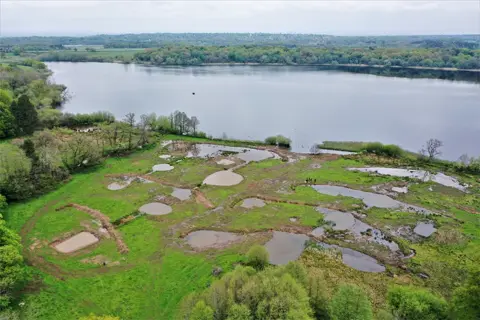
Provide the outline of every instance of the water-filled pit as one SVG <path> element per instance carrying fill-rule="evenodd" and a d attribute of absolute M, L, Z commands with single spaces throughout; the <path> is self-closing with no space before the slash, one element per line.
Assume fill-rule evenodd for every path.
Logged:
<path fill-rule="evenodd" d="M 154 172 L 161 171 L 169 171 L 173 169 L 174 169 L 174 167 L 168 164 L 157 164 L 152 167 L 152 171 Z"/>
<path fill-rule="evenodd" d="M 236 185 L 243 181 L 243 177 L 240 175 L 229 170 L 225 170 L 223 171 L 219 171 L 207 176 L 203 182 L 203 184 L 217 186 L 231 186 Z"/>
<path fill-rule="evenodd" d="M 192 193 L 190 189 L 173 188 L 173 191 L 171 195 L 176 198 L 183 201 L 186 200 L 187 200 L 191 197 Z"/>
<path fill-rule="evenodd" d="M 168 214 L 172 212 L 172 208 L 169 206 L 165 204 L 157 202 L 153 202 L 144 205 L 139 208 L 139 211 L 146 214 L 151 215 L 164 215 Z"/>
<path fill-rule="evenodd" d="M 423 237 L 428 237 L 433 234 L 437 230 L 432 222 L 424 223 L 426 222 L 418 222 L 416 226 L 413 231 L 418 235 L 422 236 Z"/>
<path fill-rule="evenodd" d="M 244 199 L 241 205 L 241 207 L 250 209 L 256 207 L 263 207 L 265 206 L 265 202 L 263 200 L 256 198 L 246 198 L 248 199 Z"/>
<path fill-rule="evenodd" d="M 296 234 L 284 232 L 274 231 L 272 239 L 268 241 L 265 245 L 265 247 L 269 254 L 269 263 L 276 265 L 281 265 L 286 264 L 291 261 L 297 260 L 302 253 L 305 247 L 305 244 L 309 238 L 308 236 L 300 234 Z"/>
<path fill-rule="evenodd" d="M 367 255 L 349 248 L 346 248 L 335 245 L 331 245 L 326 243 L 319 242 L 318 244 L 324 248 L 328 249 L 333 248 L 339 250 L 342 254 L 342 260 L 344 264 L 351 267 L 357 270 L 367 272 L 385 272 L 385 267 L 379 264 L 377 260 Z"/>

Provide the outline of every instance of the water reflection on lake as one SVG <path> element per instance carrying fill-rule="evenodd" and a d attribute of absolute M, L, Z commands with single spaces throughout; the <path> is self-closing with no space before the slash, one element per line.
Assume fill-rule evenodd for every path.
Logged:
<path fill-rule="evenodd" d="M 151 67 L 103 63 L 72 63 L 60 62 L 47 64 L 54 72 L 54 80 L 67 86 L 72 98 L 64 107 L 67 112 L 84 113 L 102 110 L 110 111 L 120 119 L 130 112 L 139 114 L 155 112 L 166 116 L 177 109 L 200 118 L 200 130 L 219 138 L 224 132 L 231 138 L 262 140 L 269 135 L 282 134 L 293 139 L 293 151 L 308 151 L 313 144 L 328 140 L 349 140 L 378 141 L 397 144 L 413 151 L 419 150 L 425 141 L 434 136 L 444 142 L 443 154 L 445 158 L 456 160 L 463 152 L 473 156 L 480 156 L 480 150 L 474 137 L 480 135 L 479 118 L 480 85 L 472 83 L 425 79 L 392 78 L 307 67 L 214 66 L 204 67 Z"/>

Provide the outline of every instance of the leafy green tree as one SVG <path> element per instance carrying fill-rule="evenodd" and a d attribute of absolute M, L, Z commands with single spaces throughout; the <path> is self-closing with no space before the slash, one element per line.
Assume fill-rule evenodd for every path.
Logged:
<path fill-rule="evenodd" d="M 192 320 L 213 320 L 213 311 L 211 307 L 206 305 L 206 303 L 202 300 L 200 300 L 200 301 L 196 303 L 192 311 L 189 319 Z"/>
<path fill-rule="evenodd" d="M 0 310 L 7 308 L 11 301 L 13 292 L 20 284 L 26 280 L 26 275 L 23 263 L 23 259 L 21 252 L 20 237 L 11 230 L 7 228 L 4 221 L 0 219 L 0 300 Z"/>
<path fill-rule="evenodd" d="M 247 253 L 246 257 L 247 262 L 246 260 L 247 265 L 251 266 L 257 270 L 261 270 L 265 268 L 269 263 L 269 256 L 267 251 L 263 246 L 257 245 L 252 246 Z"/>
<path fill-rule="evenodd" d="M 21 135 L 28 135 L 32 134 L 35 130 L 37 126 L 38 122 L 38 115 L 36 110 L 26 95 L 21 95 L 17 101 L 12 103 L 11 110 L 12 113 L 15 118 L 17 134 Z"/>
<path fill-rule="evenodd" d="M 10 106 L 13 100 L 13 93 L 10 91 L 5 89 L 1 89 L 0 87 L 0 104 L 2 104 L 5 106 Z"/>
<path fill-rule="evenodd" d="M 32 186 L 29 177 L 31 166 L 31 161 L 19 147 L 9 144 L 0 144 L 0 192 L 9 199 L 24 199 L 29 197 L 32 192 Z"/>
<path fill-rule="evenodd" d="M 43 108 L 38 111 L 38 117 L 40 125 L 45 128 L 52 129 L 60 124 L 60 120 L 62 116 L 62 114 L 60 110 L 49 108 Z"/>
<path fill-rule="evenodd" d="M 228 313 L 228 317 L 227 320 L 250 320 L 252 319 L 250 311 L 246 305 L 233 304 Z"/>
<path fill-rule="evenodd" d="M 65 167 L 71 171 L 74 171 L 78 169 L 83 167 L 87 167 L 98 164 L 101 161 L 102 153 L 100 148 L 93 139 L 90 138 L 81 134 L 76 134 L 60 145 L 60 153 L 61 159 Z"/>
<path fill-rule="evenodd" d="M 9 108 L 10 104 L 5 104 L 2 102 L 0 102 L 0 138 L 4 138 L 12 136 L 14 133 L 14 129 L 15 119 L 11 112 Z"/>
<path fill-rule="evenodd" d="M 329 303 L 327 294 L 326 293 L 326 282 L 321 276 L 317 275 L 310 275 L 308 278 L 306 287 L 310 301 L 310 305 L 314 313 L 316 319 L 330 319 Z"/>
<path fill-rule="evenodd" d="M 330 304 L 330 313 L 333 320 L 368 320 L 373 319 L 373 314 L 371 304 L 367 296 L 359 287 L 352 285 L 342 285 L 334 295 Z"/>
<path fill-rule="evenodd" d="M 22 148 L 24 151 L 26 156 L 32 160 L 34 165 L 38 159 L 36 155 L 34 142 L 30 139 L 26 138 L 23 143 Z"/>
<path fill-rule="evenodd" d="M 387 300 L 394 316 L 400 320 L 439 320 L 448 319 L 447 310 L 447 303 L 443 299 L 436 296 L 427 290 L 408 287 L 397 286 L 390 289 L 387 296 Z"/>
<path fill-rule="evenodd" d="M 473 320 L 480 319 L 480 271 L 476 271 L 471 274 L 466 284 L 455 290 L 453 298 L 451 303 L 454 319 L 463 320 Z"/>

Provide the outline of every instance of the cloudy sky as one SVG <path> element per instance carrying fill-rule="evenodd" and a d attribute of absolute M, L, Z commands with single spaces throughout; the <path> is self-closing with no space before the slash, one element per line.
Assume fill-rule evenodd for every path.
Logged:
<path fill-rule="evenodd" d="M 44 1 L 0 0 L 0 36 L 31 35 L 84 35 L 104 33 L 112 34 L 150 32 L 271 32 L 294 33 L 316 33 L 340 35 L 425 34 L 480 34 L 480 0 L 400 1 L 379 0 L 375 1 L 245 1 L 141 1 L 137 0 L 125 1 L 105 0 L 101 1 L 85 0 L 80 1 L 68 0 Z"/>

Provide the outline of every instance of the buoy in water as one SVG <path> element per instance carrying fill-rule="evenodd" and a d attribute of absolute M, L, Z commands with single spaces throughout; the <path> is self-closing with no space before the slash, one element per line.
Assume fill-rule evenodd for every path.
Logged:
<path fill-rule="evenodd" d="M 195 95 L 195 92 L 192 92 L 192 95 Z"/>

